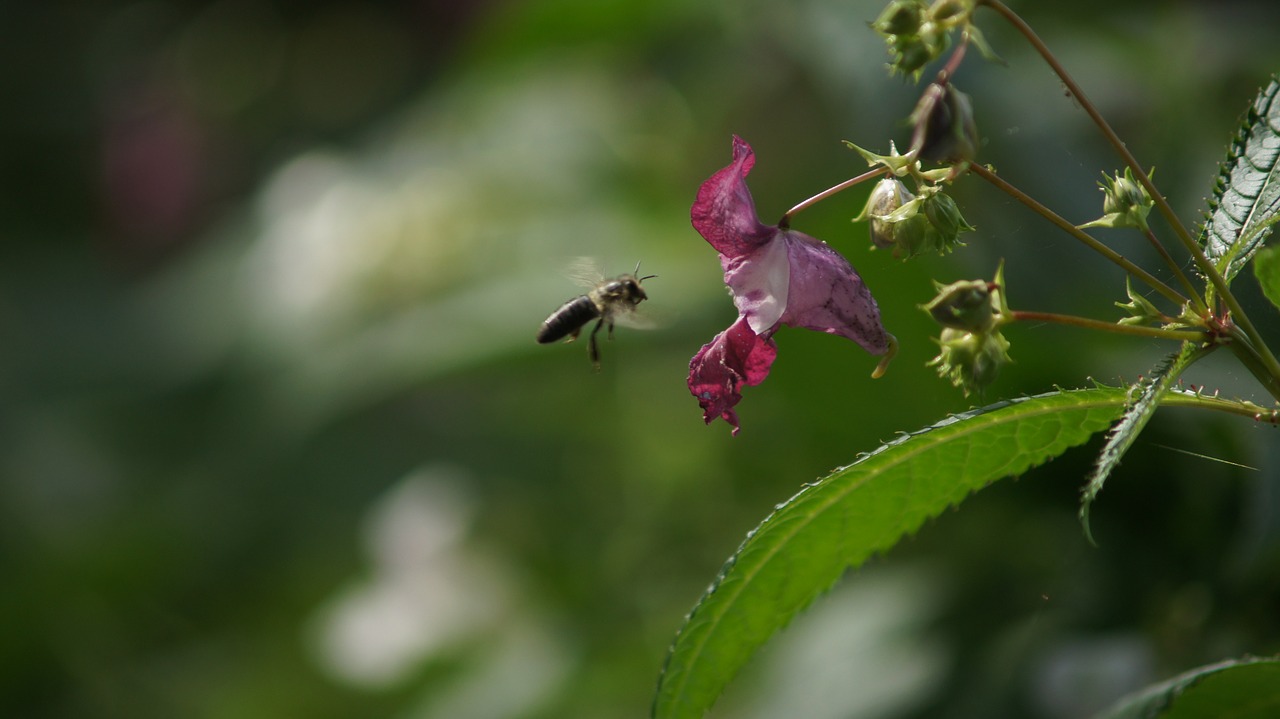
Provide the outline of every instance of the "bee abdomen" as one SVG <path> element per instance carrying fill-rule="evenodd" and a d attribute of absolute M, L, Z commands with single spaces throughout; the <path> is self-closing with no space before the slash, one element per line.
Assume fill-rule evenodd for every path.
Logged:
<path fill-rule="evenodd" d="M 551 314 L 542 324 L 538 331 L 536 338 L 539 343 L 549 343 L 557 341 L 567 336 L 574 335 L 589 321 L 600 316 L 600 311 L 590 297 L 582 295 L 567 302 Z"/>

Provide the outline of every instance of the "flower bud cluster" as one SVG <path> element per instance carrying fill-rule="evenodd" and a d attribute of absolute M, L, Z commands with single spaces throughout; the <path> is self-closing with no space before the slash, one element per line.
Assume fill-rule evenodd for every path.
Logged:
<path fill-rule="evenodd" d="M 941 56 L 950 46 L 949 32 L 966 23 L 973 10 L 974 0 L 938 0 L 930 6 L 923 0 L 893 0 L 870 26 L 885 39 L 891 58 L 890 67 L 892 71 L 918 78 L 924 67 Z"/>
<path fill-rule="evenodd" d="M 870 235 L 873 245 L 882 249 L 892 249 L 895 257 L 907 259 L 923 253 L 944 254 L 963 244 L 959 239 L 959 234 L 975 229 L 966 222 L 954 200 L 943 192 L 938 185 L 926 185 L 917 196 L 908 191 L 901 180 L 891 177 L 880 180 L 873 189 L 861 214 L 854 221 L 869 220 Z"/>
<path fill-rule="evenodd" d="M 999 332 L 985 333 L 972 333 L 945 327 L 939 339 L 941 350 L 939 355 L 929 362 L 928 366 L 936 367 L 940 377 L 948 380 L 956 387 L 962 389 L 966 396 L 987 386 L 995 379 L 1003 365 L 1010 361 L 1007 351 L 1010 344 Z"/>
<path fill-rule="evenodd" d="M 1155 203 L 1144 186 L 1135 179 L 1130 168 L 1125 168 L 1123 175 L 1117 173 L 1113 178 L 1104 173 L 1103 178 L 1098 184 L 1104 195 L 1103 216 L 1098 219 L 1080 226 L 1082 228 L 1098 227 L 1147 229 L 1146 217 Z"/>
<path fill-rule="evenodd" d="M 936 368 L 941 377 L 950 381 L 967 395 L 990 384 L 1005 364 L 1011 361 L 1008 352 L 1010 345 L 999 328 L 1010 319 L 1010 313 L 1003 297 L 1003 266 L 1001 266 L 992 282 L 978 280 L 957 282 L 947 285 L 937 284 L 938 296 L 922 307 L 943 326 L 939 341 L 941 353 L 927 364 Z"/>

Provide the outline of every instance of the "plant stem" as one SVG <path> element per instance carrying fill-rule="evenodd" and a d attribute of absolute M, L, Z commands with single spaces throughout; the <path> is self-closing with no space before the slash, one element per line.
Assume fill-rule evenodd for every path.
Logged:
<path fill-rule="evenodd" d="M 1103 133 L 1107 140 L 1151 196 L 1158 210 L 1226 306 L 1236 324 L 1241 328 L 1250 341 L 1274 382 L 1280 382 L 1280 364 L 1230 290 L 1225 279 L 1210 260 L 1151 180 L 1149 175 L 1083 92 L 1070 75 L 1030 26 L 999 0 L 978 0 L 979 4 L 992 8 L 1014 26 L 1039 53 L 1066 86 L 1068 90 Z"/>
<path fill-rule="evenodd" d="M 1231 319 L 1243 333 L 1249 347 L 1266 372 L 1267 379 L 1250 368 L 1275 397 L 1280 401 L 1280 394 L 1277 390 L 1280 386 L 1280 363 L 1244 311 L 1238 300 L 1224 285 L 1220 293 L 1221 298 L 1227 305 Z M 1236 356 L 1241 356 L 1238 351 Z"/>
<path fill-rule="evenodd" d="M 1124 143 L 1047 46 L 1024 20 L 999 0 L 979 0 L 979 4 L 986 5 L 1000 14 L 1018 30 L 1038 52 L 1064 84 L 1070 93 L 1098 127 L 1120 157 L 1133 171 L 1136 179 L 1143 185 L 1154 200 L 1159 211 L 1189 250 L 1199 251 L 1199 247 L 1183 224 L 1154 185 L 1146 169 L 1140 165 Z M 1207 265 L 1208 261 L 1201 251 L 1198 264 Z"/>
<path fill-rule="evenodd" d="M 1147 337 L 1199 343 L 1206 343 L 1212 341 L 1212 335 L 1206 331 L 1184 330 L 1170 330 L 1159 328 L 1134 325 L 1124 325 L 1076 316 L 1042 312 L 1013 310 L 1010 314 L 1014 321 L 1031 321 L 1048 322 L 1133 336 Z"/>
<path fill-rule="evenodd" d="M 1009 183 L 985 166 L 973 163 L 968 170 L 986 180 L 1014 198 L 1126 271 L 1146 283 L 1180 308 L 1189 301 L 1174 289 L 1071 223 Z"/>
<path fill-rule="evenodd" d="M 1207 311 L 1207 306 L 1190 280 L 1171 256 L 1150 227 L 1146 226 L 1144 230 L 1145 235 L 1153 247 L 1160 255 L 1165 262 L 1167 266 L 1171 268 L 1191 299 L 1193 308 L 1202 313 Z"/>
<path fill-rule="evenodd" d="M 873 178 L 887 174 L 889 170 L 884 167 L 877 167 L 821 192 L 799 203 L 787 211 L 779 222 L 778 227 L 782 229 L 789 228 L 791 218 L 796 214 L 844 190 Z"/>
<path fill-rule="evenodd" d="M 1259 352 L 1257 348 L 1247 336 L 1233 336 L 1234 341 L 1230 343 L 1231 350 L 1241 362 L 1259 381 L 1273 397 L 1280 401 L 1280 377 L 1275 374 L 1269 366 L 1265 355 Z"/>
<path fill-rule="evenodd" d="M 944 85 L 948 83 L 951 77 L 959 67 L 962 61 L 969 42 L 968 34 L 964 34 L 960 42 L 943 68 L 941 68 L 937 74 L 935 82 L 940 85 Z"/>
<path fill-rule="evenodd" d="M 1192 407 L 1215 410 L 1252 418 L 1256 420 L 1280 425 L 1280 409 L 1269 409 L 1248 401 L 1223 399 L 1213 395 L 1207 396 L 1197 392 L 1172 388 L 1161 400 L 1162 406 Z"/>

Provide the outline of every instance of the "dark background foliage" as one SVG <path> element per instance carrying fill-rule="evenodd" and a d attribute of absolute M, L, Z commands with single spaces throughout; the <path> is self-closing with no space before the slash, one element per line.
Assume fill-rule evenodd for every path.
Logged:
<path fill-rule="evenodd" d="M 704 424 L 683 383 L 689 355 L 733 319 L 714 254 L 687 225 L 696 185 L 728 161 L 733 132 L 757 149 L 752 188 L 765 218 L 862 169 L 841 138 L 878 150 L 904 140 L 915 88 L 885 74 L 883 49 L 865 24 L 880 11 L 875 3 L 544 0 L 302 3 L 228 0 L 218 2 L 7 3 L 0 11 L 0 610 L 0 714 L 27 717 L 633 717 L 644 713 L 666 646 L 685 613 L 747 530 L 800 486 L 900 432 L 919 428 L 972 404 L 925 369 L 935 331 L 918 309 L 936 280 L 989 276 L 1003 257 L 1014 306 L 1113 318 L 1123 279 L 1065 236 L 974 179 L 954 190 L 976 232 L 956 255 L 904 263 L 867 249 L 866 227 L 850 225 L 865 189 L 808 211 L 795 225 L 841 249 L 861 271 L 904 349 L 885 378 L 870 380 L 873 358 L 834 338 L 784 330 L 773 375 L 741 404 L 742 435 Z M 1226 656 L 1280 652 L 1280 467 L 1275 430 L 1232 419 L 1168 411 L 1157 418 L 1108 485 L 1093 515 L 1101 549 L 1086 545 L 1075 517 L 1087 450 L 982 493 L 851 578 L 780 637 L 724 700 L 720 716 L 1076 717 L 1141 684 Z M 1195 222 L 1238 116 L 1280 62 L 1273 2 L 1084 4 L 1020 7 L 1140 156 L 1187 220 Z M 973 96 L 987 163 L 1076 222 L 1099 215 L 1098 175 L 1117 164 L 1045 66 L 992 16 L 981 20 L 1007 68 L 970 58 L 955 81 Z M 597 256 L 612 273 L 644 261 L 659 331 L 619 331 L 593 376 L 580 345 L 536 347 L 531 336 L 546 313 L 577 291 L 561 270 L 577 255 Z M 1133 378 L 1159 361 L 1161 345 L 1035 326 L 1011 329 L 1015 362 L 981 400 Z M 1188 381 L 1258 399 L 1246 375 L 1215 361 Z M 1154 268 L 1142 241 L 1116 231 L 1106 238 Z M 1277 337 L 1276 312 L 1252 301 L 1265 333 Z"/>

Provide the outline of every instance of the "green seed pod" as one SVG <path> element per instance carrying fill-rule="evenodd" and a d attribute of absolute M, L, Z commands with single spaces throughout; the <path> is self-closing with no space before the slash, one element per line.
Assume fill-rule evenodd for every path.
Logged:
<path fill-rule="evenodd" d="M 909 259 L 925 251 L 936 252 L 942 238 L 922 214 L 915 214 L 896 224 L 895 229 L 895 236 L 897 243 L 893 253 L 895 258 Z"/>
<path fill-rule="evenodd" d="M 937 250 L 944 253 L 949 252 L 961 243 L 958 236 L 963 232 L 974 231 L 973 227 L 967 223 L 954 200 L 940 190 L 925 197 L 922 202 L 923 213 L 928 220 L 931 226 L 937 230 L 940 240 Z"/>
<path fill-rule="evenodd" d="M 989 331 L 995 326 L 997 309 L 994 305 L 992 292 L 997 288 L 993 283 L 980 280 L 960 281 L 944 286 L 938 285 L 939 293 L 933 300 L 922 306 L 935 320 L 945 327 L 975 333 L 984 333 Z"/>

